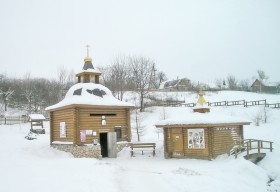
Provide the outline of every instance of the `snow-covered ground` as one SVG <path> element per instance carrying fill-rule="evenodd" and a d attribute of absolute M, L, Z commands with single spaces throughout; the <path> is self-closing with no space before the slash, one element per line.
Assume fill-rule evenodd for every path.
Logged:
<path fill-rule="evenodd" d="M 229 192 L 244 191 L 260 192 L 269 191 L 280 191 L 280 109 L 270 109 L 264 110 L 263 106 L 245 108 L 241 106 L 234 107 L 211 107 L 211 113 L 235 116 L 245 118 L 253 122 L 250 126 L 244 126 L 245 138 L 253 138 L 273 141 L 274 152 L 268 152 L 266 157 L 257 165 L 247 161 L 241 156 L 236 159 L 231 156 L 223 155 L 211 161 L 188 159 L 163 159 L 163 139 L 161 130 L 152 126 L 158 121 L 176 116 L 187 115 L 192 112 L 191 108 L 183 107 L 154 107 L 146 109 L 146 112 L 140 114 L 141 141 L 157 142 L 157 148 L 155 158 L 151 153 L 139 154 L 134 157 L 130 157 L 129 148 L 122 150 L 116 159 L 105 158 L 101 160 L 81 158 L 81 159 L 74 158 L 71 154 L 55 150 L 49 146 L 49 125 L 46 121 L 44 125 L 47 131 L 45 135 L 40 135 L 34 140 L 27 140 L 23 138 L 29 133 L 30 124 L 0 125 L 0 191 L 7 192 L 24 191 L 57 192 L 63 191 L 72 192 L 97 192 L 101 191 L 120 192 L 178 191 L 187 192 L 203 191 L 214 192 L 225 191 Z M 242 99 L 251 100 L 267 99 L 269 103 L 280 102 L 280 95 L 273 95 L 237 92 L 221 92 L 217 93 L 206 94 L 205 98 L 207 101 L 238 100 Z M 183 98 L 188 102 L 195 102 L 197 98 L 196 94 L 182 93 L 171 93 L 170 97 Z M 254 122 L 257 116 L 264 116 L 266 112 L 267 123 L 260 122 L 260 126 L 256 126 Z M 132 112 L 132 126 L 135 127 L 135 112 Z M 137 137 L 133 128 L 133 140 L 136 141 Z M 164 93 L 156 93 L 161 97 Z"/>

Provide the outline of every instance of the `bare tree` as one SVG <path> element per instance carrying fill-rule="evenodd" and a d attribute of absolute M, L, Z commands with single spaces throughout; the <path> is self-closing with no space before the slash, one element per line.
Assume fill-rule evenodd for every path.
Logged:
<path fill-rule="evenodd" d="M 72 69 L 73 70 L 69 71 L 67 78 L 67 86 L 71 85 L 69 86 L 71 86 L 75 84 L 76 80 L 76 78 L 74 70 Z"/>
<path fill-rule="evenodd" d="M 228 75 L 227 79 L 228 87 L 230 90 L 236 90 L 237 88 L 237 83 L 238 83 L 236 79 L 233 75 Z"/>
<path fill-rule="evenodd" d="M 110 87 L 114 94 L 119 100 L 123 100 L 123 97 L 127 83 L 128 78 L 129 74 L 128 62 L 128 58 L 124 56 L 118 56 L 113 60 L 113 64 L 110 67 L 109 71 L 110 77 L 109 82 L 110 80 L 111 85 Z"/>
<path fill-rule="evenodd" d="M 241 90 L 244 91 L 249 91 L 249 85 L 250 87 L 249 82 L 249 80 L 241 80 L 239 84 Z"/>
<path fill-rule="evenodd" d="M 137 140 L 139 143 L 140 139 L 141 125 L 141 119 L 137 109 L 135 109 L 135 122 L 136 128 Z"/>
<path fill-rule="evenodd" d="M 34 97 L 33 93 L 34 91 L 33 86 L 33 82 L 31 78 L 31 74 L 29 73 L 28 73 L 24 75 L 24 81 L 23 85 L 24 89 L 23 93 L 26 99 L 28 104 L 27 109 L 28 107 L 28 113 L 29 115 L 32 111 L 32 104 Z"/>
<path fill-rule="evenodd" d="M 155 82 L 156 86 L 155 84 L 155 88 L 159 88 L 160 84 L 165 81 L 167 81 L 167 77 L 165 73 L 162 71 L 158 71 L 160 72 L 156 73 L 156 77 Z"/>
<path fill-rule="evenodd" d="M 66 88 L 67 84 L 67 77 L 68 77 L 67 73 L 68 73 L 66 68 L 62 65 L 58 68 L 57 72 L 58 76 L 59 89 L 58 92 L 59 90 L 59 95 L 61 99 L 62 99 L 65 93 Z"/>
<path fill-rule="evenodd" d="M 215 83 L 217 87 L 221 90 L 223 87 L 223 79 L 216 79 Z"/>
<path fill-rule="evenodd" d="M 29 72 L 22 77 L 24 78 L 16 79 L 6 78 L 6 76 L 0 74 L 0 104 L 3 99 L 1 110 L 1 114 L 8 110 L 8 106 L 14 108 L 25 110 L 29 114 L 33 112 L 39 112 L 43 113 L 46 106 L 52 105 L 56 103 L 61 100 L 61 96 L 58 94 L 61 89 L 61 84 L 56 80 L 50 80 L 42 78 L 32 78 Z M 66 89 L 74 83 L 73 78 L 70 80 L 71 72 L 68 77 L 65 82 L 66 82 Z"/>
<path fill-rule="evenodd" d="M 262 82 L 265 80 L 267 80 L 269 78 L 265 73 L 263 70 L 257 70 L 259 80 Z"/>
<path fill-rule="evenodd" d="M 151 76 L 153 75 L 154 63 L 151 59 L 142 57 L 138 57 L 134 56 L 135 57 L 130 57 L 130 65 L 132 73 L 132 79 L 136 86 L 136 90 L 135 91 L 139 94 L 140 98 L 140 112 L 143 112 L 144 108 L 144 96 L 149 93 L 151 86 Z"/>
<path fill-rule="evenodd" d="M 5 122 L 6 125 L 6 114 L 8 105 L 11 98 L 14 92 L 14 90 L 12 90 L 11 84 L 9 80 L 10 79 L 7 79 L 5 75 L 1 75 L 0 78 L 0 97 L 3 102 L 4 106 L 4 110 Z"/>

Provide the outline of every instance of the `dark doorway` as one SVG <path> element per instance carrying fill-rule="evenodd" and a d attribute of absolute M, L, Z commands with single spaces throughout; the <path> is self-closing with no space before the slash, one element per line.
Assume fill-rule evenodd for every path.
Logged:
<path fill-rule="evenodd" d="M 107 137 L 107 133 L 100 133 L 100 138 L 101 152 L 102 157 L 108 157 L 108 152 Z"/>

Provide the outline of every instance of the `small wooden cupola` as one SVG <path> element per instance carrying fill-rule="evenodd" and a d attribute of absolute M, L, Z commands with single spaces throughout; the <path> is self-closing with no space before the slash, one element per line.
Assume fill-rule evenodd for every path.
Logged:
<path fill-rule="evenodd" d="M 78 78 L 77 82 L 80 83 L 94 83 L 99 84 L 99 78 L 102 73 L 94 68 L 92 63 L 92 59 L 93 58 L 89 57 L 89 45 L 87 45 L 87 57 L 84 58 L 84 65 L 82 71 L 76 74 L 77 79 Z"/>
<path fill-rule="evenodd" d="M 206 113 L 210 112 L 210 110 L 209 106 L 207 106 L 206 102 L 203 96 L 204 95 L 202 89 L 200 89 L 198 94 L 199 96 L 197 103 L 193 110 L 194 112 L 205 113 Z"/>

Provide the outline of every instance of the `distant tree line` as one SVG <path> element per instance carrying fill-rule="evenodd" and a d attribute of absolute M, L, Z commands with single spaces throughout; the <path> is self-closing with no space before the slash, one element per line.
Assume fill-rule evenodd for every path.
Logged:
<path fill-rule="evenodd" d="M 57 79 L 36 78 L 32 78 L 30 74 L 26 74 L 21 78 L 9 78 L 4 74 L 0 74 L 0 115 L 4 115 L 8 108 L 9 107 L 25 110 L 29 114 L 38 112 L 43 113 L 45 108 L 62 100 L 69 88 L 76 82 L 74 71 L 69 71 L 62 65 L 57 72 Z M 127 91 L 131 91 L 136 92 L 138 96 L 135 100 L 135 104 L 140 107 L 140 113 L 145 109 L 145 99 L 150 91 L 158 89 L 161 83 L 167 80 L 166 74 L 163 72 L 158 70 L 155 63 L 152 59 L 140 56 L 126 56 L 122 55 L 114 58 L 110 65 L 99 68 L 99 70 L 103 73 L 101 77 L 101 83 L 110 89 L 114 96 L 120 100 L 124 100 L 124 93 Z M 227 79 L 216 79 L 216 89 L 221 90 L 226 89 L 235 90 L 250 91 L 250 80 L 243 80 L 239 81 L 232 75 L 228 75 Z M 192 83 L 192 91 L 198 90 L 201 86 L 204 90 L 209 90 L 206 84 L 199 84 Z M 269 78 L 262 70 L 257 70 L 258 78 L 261 82 Z"/>
<path fill-rule="evenodd" d="M 30 74 L 26 74 L 21 78 L 9 78 L 4 74 L 0 74 L 0 115 L 4 116 L 9 107 L 12 108 L 16 108 L 25 111 L 29 114 L 34 113 L 43 113 L 45 108 L 50 105 L 54 104 L 60 101 L 64 95 L 67 90 L 74 84 L 73 78 L 69 78 L 71 74 L 67 74 L 68 72 L 63 68 L 58 69 L 58 80 L 51 80 L 44 78 L 32 78 Z"/>
<path fill-rule="evenodd" d="M 62 100 L 69 88 L 76 82 L 74 71 L 69 71 L 62 65 L 57 72 L 57 79 L 33 78 L 30 74 L 26 74 L 21 78 L 9 78 L 4 74 L 0 74 L 0 115 L 4 115 L 8 108 L 8 107 L 20 109 L 25 111 L 29 114 L 34 113 L 43 113 L 45 108 Z M 109 88 L 112 92 L 114 96 L 120 100 L 123 100 L 124 93 L 127 91 L 134 91 L 138 93 L 139 98 L 136 99 L 138 107 L 139 105 L 142 112 L 144 108 L 144 99 L 150 90 L 158 88 L 161 82 L 167 80 L 165 73 L 161 71 L 157 70 L 154 60 L 145 57 L 137 56 L 119 56 L 114 59 L 110 65 L 99 68 L 102 73 L 102 84 Z"/>
<path fill-rule="evenodd" d="M 230 74 L 224 79 L 216 79 L 216 87 L 221 90 L 227 89 L 230 90 L 249 91 L 251 90 L 250 88 L 254 80 L 258 79 L 260 82 L 265 83 L 263 82 L 269 78 L 265 73 L 263 70 L 257 70 L 257 76 L 252 77 L 253 81 L 248 79 L 238 80 L 234 75 Z"/>

